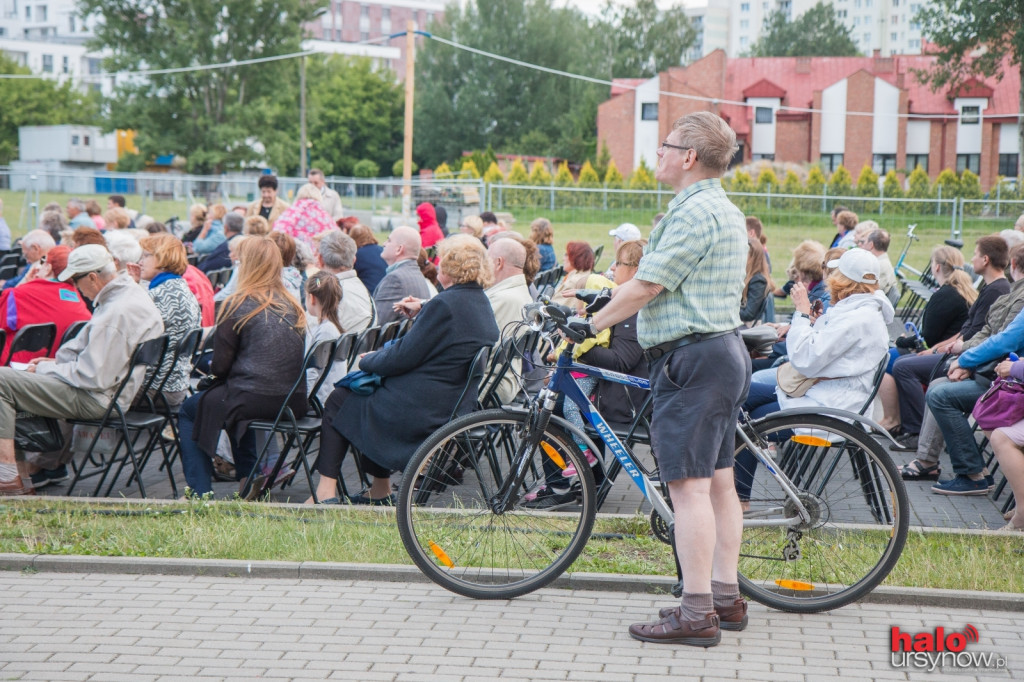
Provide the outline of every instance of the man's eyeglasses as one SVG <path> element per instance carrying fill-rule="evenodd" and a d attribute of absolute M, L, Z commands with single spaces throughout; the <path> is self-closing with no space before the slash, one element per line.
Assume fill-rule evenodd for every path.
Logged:
<path fill-rule="evenodd" d="M 667 141 L 662 141 L 659 148 L 669 148 L 678 150 L 683 151 L 687 151 L 694 148 L 693 147 L 676 145 L 668 143 Z"/>
<path fill-rule="evenodd" d="M 72 276 L 71 279 L 72 283 L 76 284 L 82 279 L 92 274 L 97 271 L 90 271 L 88 272 L 82 273 Z"/>

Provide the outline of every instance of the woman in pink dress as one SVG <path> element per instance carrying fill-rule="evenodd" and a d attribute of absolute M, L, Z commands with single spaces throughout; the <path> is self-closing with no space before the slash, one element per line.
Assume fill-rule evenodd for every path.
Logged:
<path fill-rule="evenodd" d="M 334 220 L 322 205 L 320 190 L 311 184 L 305 184 L 298 191 L 295 202 L 288 208 L 282 212 L 273 226 L 273 231 L 283 232 L 296 240 L 302 241 L 314 249 L 313 237 L 322 232 L 337 228 Z"/>

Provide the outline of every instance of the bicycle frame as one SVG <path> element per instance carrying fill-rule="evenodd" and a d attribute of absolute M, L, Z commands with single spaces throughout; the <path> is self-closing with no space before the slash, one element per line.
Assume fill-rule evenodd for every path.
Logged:
<path fill-rule="evenodd" d="M 560 354 L 555 369 L 546 388 L 541 391 L 539 400 L 544 409 L 554 411 L 558 394 L 572 401 L 595 429 L 602 440 L 661 518 L 671 527 L 674 522 L 674 514 L 662 496 L 656 493 L 654 484 L 637 464 L 630 450 L 616 435 L 610 426 L 579 386 L 569 372 L 575 372 L 620 384 L 650 390 L 650 380 L 573 362 L 572 351 L 574 344 L 570 343 L 567 349 Z M 743 418 L 737 422 L 736 430 L 747 447 L 778 482 L 795 508 L 801 523 L 809 521 L 810 515 L 800 499 L 794 486 L 777 466 L 770 454 L 761 444 L 755 442 L 747 432 L 747 421 Z M 772 519 L 744 519 L 744 527 L 787 526 L 793 523 L 792 517 Z M 590 445 L 594 445 L 585 434 L 578 433 Z"/>

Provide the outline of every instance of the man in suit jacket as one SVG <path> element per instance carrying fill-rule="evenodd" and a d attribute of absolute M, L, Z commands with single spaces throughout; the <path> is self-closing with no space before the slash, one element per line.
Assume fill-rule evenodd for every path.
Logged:
<path fill-rule="evenodd" d="M 406 225 L 395 228 L 383 246 L 381 257 L 388 265 L 386 274 L 375 289 L 373 296 L 377 314 L 377 324 L 382 326 L 396 319 L 400 319 L 400 314 L 394 311 L 394 304 L 408 296 L 423 299 L 430 298 L 431 294 L 428 283 L 418 267 L 417 260 L 422 244 L 419 231 Z"/>

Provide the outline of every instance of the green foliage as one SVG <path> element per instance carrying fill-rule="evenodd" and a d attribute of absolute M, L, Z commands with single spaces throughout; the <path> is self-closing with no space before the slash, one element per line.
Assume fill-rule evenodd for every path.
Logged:
<path fill-rule="evenodd" d="M 851 37 L 851 29 L 838 19 L 832 5 L 819 2 L 795 20 L 789 21 L 786 11 L 780 9 L 773 11 L 765 20 L 760 39 L 751 46 L 750 55 L 755 57 L 814 56 L 855 56 L 860 53 Z"/>
<path fill-rule="evenodd" d="M 799 195 L 804 193 L 804 188 L 797 174 L 791 170 L 786 172 L 783 182 L 780 188 L 781 194 Z M 790 210 L 799 208 L 801 201 L 793 198 L 787 198 L 782 200 L 782 207 Z"/>
<path fill-rule="evenodd" d="M 464 172 L 468 172 L 473 179 L 480 179 L 480 173 L 474 159 L 471 157 L 464 157 L 461 165 L 460 170 Z"/>
<path fill-rule="evenodd" d="M 380 166 L 375 162 L 369 159 L 363 159 L 356 162 L 353 166 L 353 176 L 361 178 L 371 178 L 380 176 Z"/>
<path fill-rule="evenodd" d="M 506 177 L 505 183 L 509 185 L 527 185 L 529 182 L 529 176 L 521 158 L 516 158 L 513 163 Z M 504 191 L 503 198 L 507 205 L 516 206 L 528 206 L 531 202 L 531 194 L 530 190 L 510 189 Z"/>
<path fill-rule="evenodd" d="M 484 175 L 483 180 L 487 183 L 500 183 L 504 181 L 504 175 L 496 162 L 491 162 L 491 163 Z"/>
<path fill-rule="evenodd" d="M 652 190 L 656 189 L 657 185 L 653 175 L 646 165 L 645 161 L 641 158 L 641 163 L 634 171 L 629 180 L 629 189 Z"/>
<path fill-rule="evenodd" d="M 930 179 L 926 171 L 919 165 L 909 174 L 908 183 L 907 197 L 917 199 L 926 199 L 931 197 Z"/>
<path fill-rule="evenodd" d="M 0 79 L 0 166 L 18 158 L 18 128 L 22 126 L 70 124 L 99 124 L 99 107 L 95 97 L 84 95 L 72 86 L 70 80 L 61 86 L 51 79 Z M 18 65 L 0 52 L 0 74 L 30 74 L 29 70 Z"/>
<path fill-rule="evenodd" d="M 878 183 L 879 177 L 869 165 L 865 164 L 862 168 L 858 177 L 856 191 L 858 196 L 871 197 L 877 197 L 879 192 Z"/>
<path fill-rule="evenodd" d="M 307 90 L 309 139 L 316 155 L 330 161 L 338 175 L 351 175 L 355 159 L 372 159 L 382 168 L 391 168 L 393 159 L 403 158 L 404 91 L 385 70 L 376 69 L 369 58 L 332 56 L 324 58 L 307 58 Z M 285 157 L 284 167 L 291 167 L 291 157 Z M 401 175 L 401 161 L 398 161 L 395 175 Z M 419 168 L 414 161 L 413 174 Z"/>
<path fill-rule="evenodd" d="M 889 170 L 886 175 L 882 186 L 883 195 L 888 198 L 901 198 L 905 195 L 898 174 L 893 170 Z"/>
<path fill-rule="evenodd" d="M 450 166 L 446 163 L 443 162 L 436 167 L 435 166 L 433 173 L 436 178 L 440 179 L 451 178 L 454 174 Z M 398 176 L 398 173 L 394 174 Z"/>
<path fill-rule="evenodd" d="M 530 130 L 524 134 L 518 142 L 509 148 L 510 152 L 531 155 L 546 155 L 552 147 L 552 141 L 548 134 L 541 130 Z"/>
<path fill-rule="evenodd" d="M 770 167 L 764 167 L 758 175 L 757 184 L 757 191 L 767 193 L 778 193 L 779 189 L 779 182 L 774 170 Z"/>
<path fill-rule="evenodd" d="M 610 73 L 616 77 L 638 77 L 649 78 L 670 67 L 679 65 L 683 54 L 695 41 L 696 33 L 682 5 L 662 10 L 658 8 L 655 0 L 637 0 L 633 3 L 607 3 L 604 10 L 605 30 L 611 33 L 604 38 L 611 43 L 614 57 Z"/>
<path fill-rule="evenodd" d="M 491 164 L 497 162 L 496 154 L 489 143 L 484 151 L 475 150 L 467 157 L 460 158 L 467 159 L 473 163 L 478 172 L 485 171 L 490 168 Z M 465 168 L 465 161 L 463 161 L 463 168 Z"/>
<path fill-rule="evenodd" d="M 964 2 L 960 0 L 932 0 L 924 4 L 914 19 L 920 24 L 922 33 L 934 47 L 928 51 L 936 56 L 928 69 L 915 71 L 922 82 L 929 82 L 934 91 L 948 87 L 953 88 L 972 77 L 1001 79 L 1004 75 L 1004 59 L 1017 68 L 1018 74 L 1024 74 L 1024 5 L 1017 0 L 985 0 L 981 2 Z M 1024 159 L 1024 127 L 1018 133 L 1018 151 Z M 1024 112 L 1024 91 L 1018 94 L 1018 112 Z"/>
<path fill-rule="evenodd" d="M 596 171 L 589 161 L 586 161 L 581 168 L 579 175 L 578 186 L 582 188 L 594 188 L 601 187 L 601 181 Z"/>
<path fill-rule="evenodd" d="M 404 160 L 399 158 L 392 166 L 392 175 L 395 177 L 403 177 L 404 165 Z M 416 174 L 419 169 L 418 165 L 413 161 L 411 164 L 411 173 Z"/>
<path fill-rule="evenodd" d="M 967 168 L 961 173 L 960 180 L 959 196 L 963 199 L 974 200 L 981 199 L 983 195 L 981 190 L 979 177 Z M 976 215 L 980 214 L 982 206 L 980 203 L 969 203 L 964 205 L 964 212 L 969 215 Z"/>
<path fill-rule="evenodd" d="M 823 191 L 826 181 L 825 175 L 819 165 L 814 165 L 809 169 L 806 185 L 807 193 L 813 195 L 820 195 Z"/>
<path fill-rule="evenodd" d="M 144 158 L 166 153 L 185 155 L 190 172 L 216 172 L 263 160 L 288 172 L 299 164 L 297 100 L 298 60 L 284 60 L 243 66 L 181 73 L 157 74 L 121 82 L 107 121 L 111 127 L 136 129 L 136 144 Z M 79 0 L 76 12 L 91 19 L 95 35 L 89 47 L 105 52 L 104 67 L 109 71 L 174 68 L 182 65 L 224 63 L 299 52 L 303 26 L 327 0 L 177 0 L 173 3 L 155 3 L 151 0 Z M 352 149 L 338 149 L 334 153 L 376 158 L 374 154 L 353 155 Z M 390 147 L 382 159 L 389 162 L 398 155 Z M 331 159 L 318 145 L 316 155 Z M 354 94 L 344 87 L 339 95 L 347 97 Z M 311 94 L 327 88 L 311 88 Z"/>
<path fill-rule="evenodd" d="M 140 154 L 126 152 L 119 157 L 115 168 L 117 172 L 129 173 L 127 172 L 138 172 L 145 169 L 146 162 L 144 157 Z"/>
<path fill-rule="evenodd" d="M 604 186 L 608 189 L 624 189 L 624 179 L 613 160 L 609 160 L 608 166 L 604 178 Z M 625 203 L 625 197 L 623 193 L 615 192 L 607 195 L 607 203 L 609 207 L 616 208 L 622 207 Z"/>
<path fill-rule="evenodd" d="M 848 170 L 841 164 L 834 172 L 829 180 L 829 195 L 838 196 L 849 195 L 852 190 L 852 177 Z"/>
<path fill-rule="evenodd" d="M 594 165 L 599 176 L 603 178 L 607 175 L 609 164 L 613 163 L 610 151 L 605 142 L 602 142 L 597 158 Z"/>
<path fill-rule="evenodd" d="M 529 175 L 529 184 L 537 186 L 548 186 L 552 184 L 553 177 L 542 160 L 535 160 L 531 167 Z"/>
<path fill-rule="evenodd" d="M 575 181 L 568 167 L 568 163 L 563 161 L 558 167 L 554 180 L 554 184 L 558 187 L 575 187 Z M 556 193 L 557 202 L 561 205 L 572 206 L 576 199 L 576 193 L 563 191 Z"/>
<path fill-rule="evenodd" d="M 741 193 L 744 192 L 754 192 L 755 190 L 751 176 L 746 172 L 742 170 L 738 170 L 734 172 L 732 182 L 732 191 Z"/>
<path fill-rule="evenodd" d="M 939 190 L 941 189 L 941 199 L 950 199 L 959 195 L 960 187 L 960 181 L 956 174 L 953 170 L 947 168 L 941 171 L 936 180 L 933 189 L 933 196 L 940 196 Z"/>

